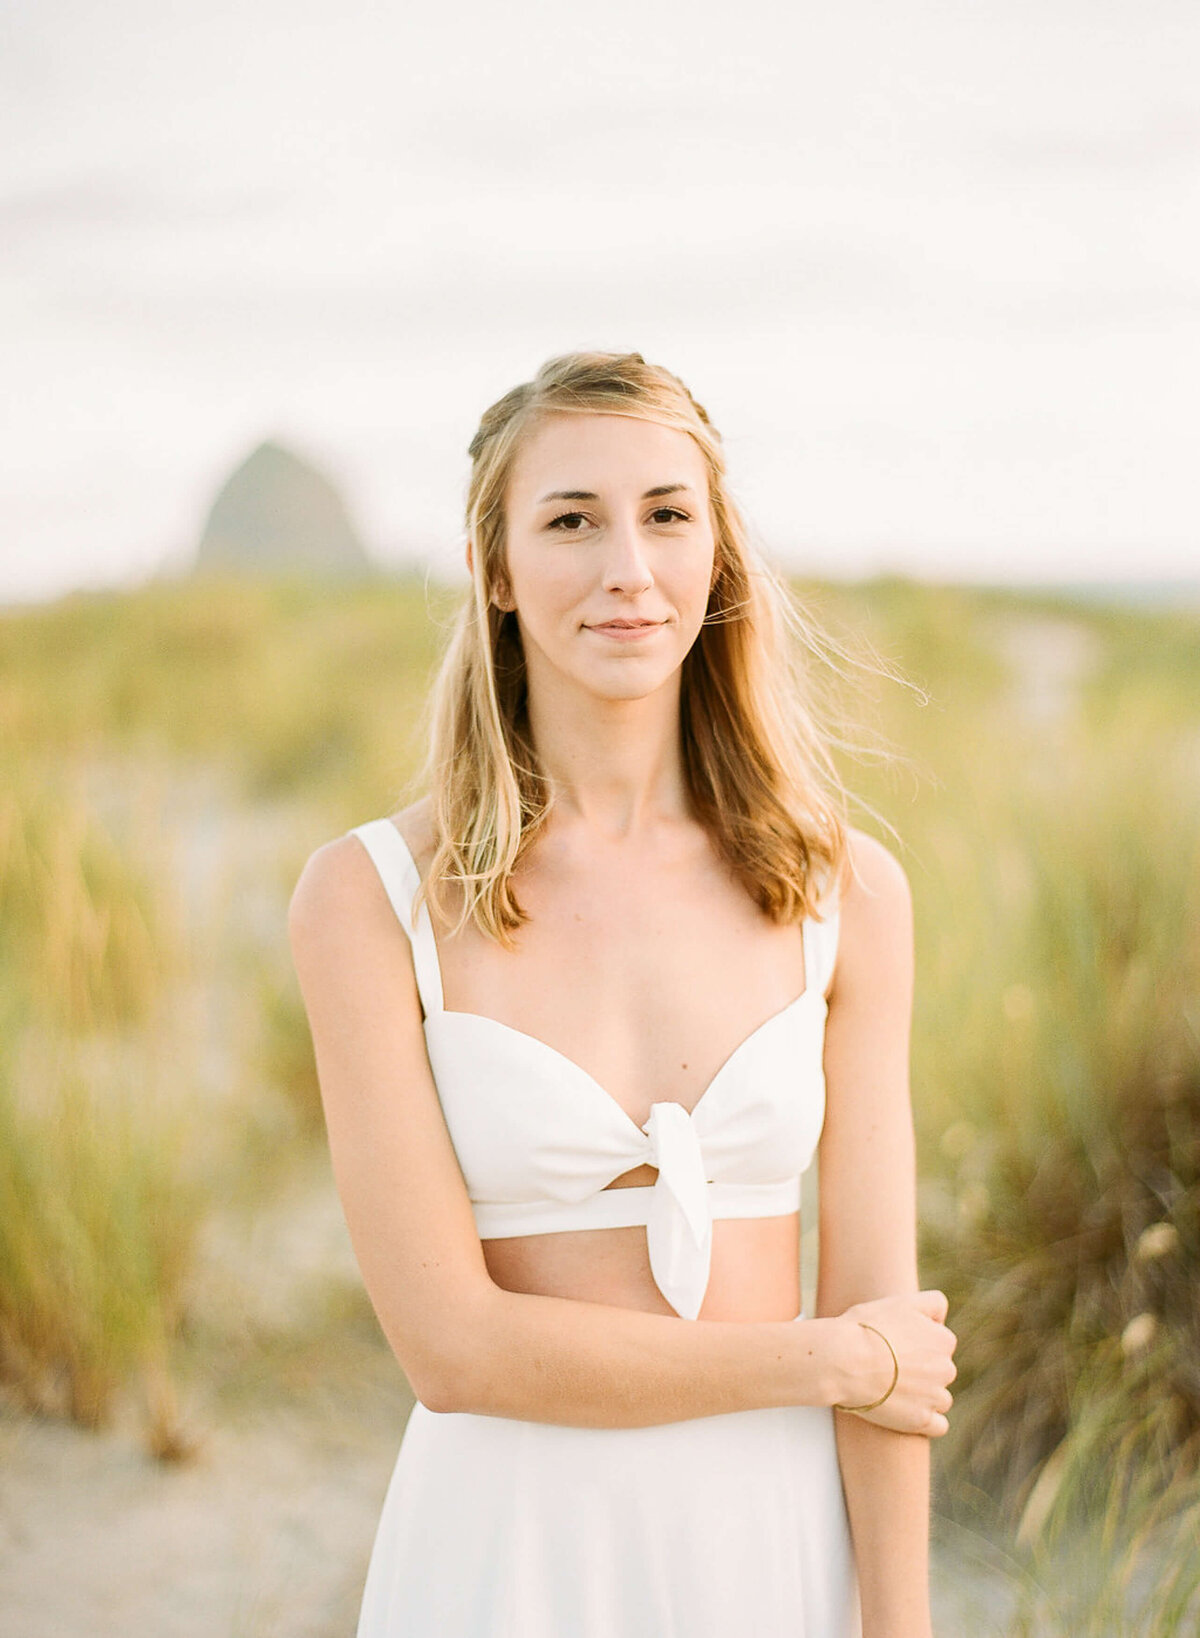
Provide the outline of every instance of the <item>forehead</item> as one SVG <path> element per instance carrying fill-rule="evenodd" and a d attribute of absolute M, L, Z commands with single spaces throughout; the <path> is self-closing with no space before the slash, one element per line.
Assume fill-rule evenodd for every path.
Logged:
<path fill-rule="evenodd" d="M 533 506 L 549 490 L 589 491 L 601 496 L 632 491 L 639 495 L 658 485 L 688 483 L 699 496 L 707 493 L 707 470 L 702 452 L 689 433 L 657 423 L 619 414 L 560 412 L 541 415 L 522 442 L 510 474 L 508 497 L 510 504 Z"/>

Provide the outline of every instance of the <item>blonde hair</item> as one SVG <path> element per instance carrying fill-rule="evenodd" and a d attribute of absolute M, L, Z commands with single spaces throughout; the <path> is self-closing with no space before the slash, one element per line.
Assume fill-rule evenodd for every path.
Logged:
<path fill-rule="evenodd" d="M 716 538 L 714 577 L 702 630 L 682 666 L 680 706 L 684 774 L 694 813 L 759 906 L 779 923 L 797 921 L 814 912 L 825 889 L 841 871 L 846 849 L 846 798 L 815 712 L 807 655 L 822 648 L 786 581 L 757 556 L 727 484 L 721 436 L 679 378 L 635 353 L 575 352 L 553 358 L 486 410 L 468 449 L 472 463 L 465 519 L 472 548 L 472 588 L 458 614 L 430 697 L 423 782 L 430 795 L 436 844 L 424 886 L 441 912 L 441 886 L 454 882 L 464 895 L 458 928 L 472 915 L 482 931 L 506 945 L 527 917 L 514 896 L 510 875 L 549 817 L 551 792 L 531 737 L 525 707 L 525 667 L 516 615 L 498 608 L 492 598 L 507 582 L 503 501 L 518 452 L 545 413 L 618 413 L 678 429 L 692 436 L 705 459 Z"/>

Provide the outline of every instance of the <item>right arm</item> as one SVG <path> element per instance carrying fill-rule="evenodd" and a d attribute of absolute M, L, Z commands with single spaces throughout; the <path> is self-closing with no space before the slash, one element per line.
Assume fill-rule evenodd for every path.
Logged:
<path fill-rule="evenodd" d="M 635 1427 L 769 1406 L 866 1402 L 882 1391 L 879 1344 L 849 1319 L 830 1318 L 785 1322 L 679 1322 L 678 1318 L 576 1300 L 508 1292 L 488 1274 L 468 1195 L 432 1079 L 409 946 L 364 848 L 349 835 L 324 845 L 308 860 L 291 898 L 288 921 L 292 952 L 310 1024 L 334 1175 L 356 1257 L 379 1323 L 414 1392 L 428 1408 L 578 1426 Z M 920 1324 L 915 1308 L 888 1314 L 894 1345 L 904 1348 L 903 1326 Z M 895 1414 L 908 1415 L 912 1431 L 923 1431 L 927 1414 L 896 1397 Z"/>

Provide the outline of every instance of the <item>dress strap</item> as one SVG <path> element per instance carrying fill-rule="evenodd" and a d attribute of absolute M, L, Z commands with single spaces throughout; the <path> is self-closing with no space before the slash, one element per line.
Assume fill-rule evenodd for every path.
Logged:
<path fill-rule="evenodd" d="M 802 926 L 806 989 L 815 989 L 822 994 L 827 994 L 832 979 L 837 955 L 840 918 L 840 899 L 834 890 L 826 894 L 819 906 L 823 919 L 819 920 L 811 916 L 805 919 Z"/>
<path fill-rule="evenodd" d="M 411 944 L 418 991 L 426 1018 L 442 1011 L 444 1005 L 439 959 L 428 906 L 423 902 L 414 920 L 413 899 L 420 884 L 420 874 L 409 847 L 391 820 L 385 817 L 354 827 L 350 834 L 357 835 L 372 859 L 400 923 Z"/>

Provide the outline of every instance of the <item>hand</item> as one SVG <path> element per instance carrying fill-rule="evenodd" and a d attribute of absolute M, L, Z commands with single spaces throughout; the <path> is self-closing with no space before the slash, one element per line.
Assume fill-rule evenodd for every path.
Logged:
<path fill-rule="evenodd" d="M 947 1387 L 957 1374 L 952 1357 L 958 1339 L 944 1324 L 949 1302 L 943 1292 L 933 1290 L 878 1299 L 852 1306 L 839 1317 L 847 1323 L 848 1389 L 839 1397 L 842 1405 L 867 1405 L 885 1393 L 896 1369 L 883 1341 L 863 1325 L 874 1326 L 890 1344 L 900 1369 L 893 1390 L 883 1402 L 869 1411 L 857 1412 L 862 1418 L 894 1431 L 939 1437 L 949 1430 L 947 1415 L 953 1401 Z"/>

